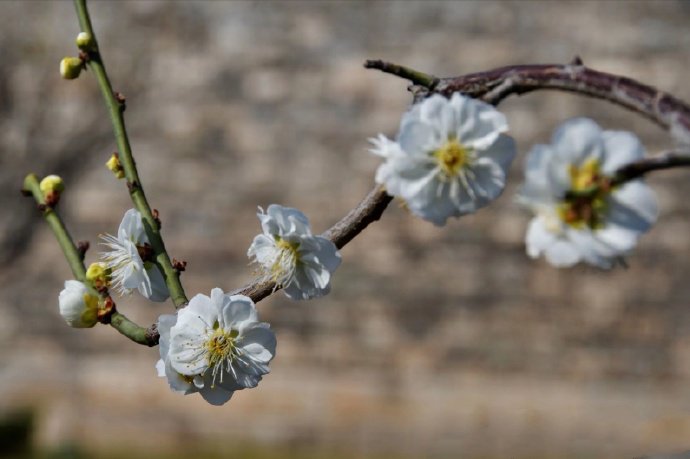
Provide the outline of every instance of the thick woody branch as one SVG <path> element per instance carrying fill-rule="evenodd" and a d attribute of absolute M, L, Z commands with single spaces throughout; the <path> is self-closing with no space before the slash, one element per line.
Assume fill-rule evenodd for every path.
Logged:
<path fill-rule="evenodd" d="M 629 78 L 597 71 L 585 67 L 578 57 L 569 65 L 526 65 L 512 66 L 451 78 L 440 78 L 399 65 L 379 60 L 369 60 L 364 63 L 365 68 L 377 69 L 411 81 L 415 86 L 415 97 L 423 97 L 432 93 L 438 93 L 448 96 L 455 92 L 460 92 L 496 105 L 511 94 L 521 94 L 541 89 L 556 89 L 610 101 L 641 114 L 665 128 L 677 133 L 684 138 L 690 138 L 690 107 L 677 98 Z M 392 198 L 382 187 L 376 186 L 355 209 L 323 234 L 341 248 L 355 237 L 372 222 L 378 220 Z M 689 158 L 675 153 L 644 160 L 621 169 L 612 180 L 618 184 L 637 178 L 650 171 L 688 165 Z M 233 292 L 246 295 L 257 302 L 279 289 L 274 283 L 260 277 L 251 283 Z"/>
<path fill-rule="evenodd" d="M 432 91 L 448 96 L 457 90 L 473 97 L 479 97 L 495 106 L 511 94 L 522 94 L 536 90 L 551 89 L 566 91 L 609 101 L 641 114 L 661 126 L 673 132 L 681 128 L 686 138 L 690 128 L 690 107 L 682 101 L 653 87 L 627 77 L 597 71 L 586 67 L 579 60 L 572 64 L 560 65 L 530 65 L 512 66 L 451 78 L 442 78 Z"/>
<path fill-rule="evenodd" d="M 676 134 L 683 140 L 690 138 L 690 107 L 683 101 L 653 87 L 627 77 L 597 71 L 585 66 L 579 58 L 575 58 L 571 64 L 515 65 L 456 77 L 419 79 L 414 77 L 420 72 L 401 66 L 381 61 L 367 61 L 364 67 L 377 69 L 411 81 L 417 86 L 416 97 L 423 97 L 432 93 L 437 93 L 449 96 L 455 92 L 459 92 L 495 105 L 512 94 L 522 94 L 537 90 L 550 89 L 565 91 L 609 101 L 622 106 L 638 113 Z"/>

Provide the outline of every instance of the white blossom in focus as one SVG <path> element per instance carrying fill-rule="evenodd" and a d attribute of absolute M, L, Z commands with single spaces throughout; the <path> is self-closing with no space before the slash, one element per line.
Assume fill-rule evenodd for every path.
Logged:
<path fill-rule="evenodd" d="M 69 326 L 77 328 L 86 328 L 93 327 L 97 322 L 99 299 L 98 297 L 90 293 L 85 284 L 79 281 L 73 280 L 65 281 L 64 288 L 59 295 L 59 308 L 60 314 Z"/>
<path fill-rule="evenodd" d="M 177 314 L 160 315 L 157 325 L 157 329 L 159 333 L 159 346 L 160 358 L 156 364 L 156 369 L 159 377 L 166 377 L 170 388 L 175 392 L 186 395 L 200 391 L 194 384 L 194 377 L 181 374 L 176 371 L 171 365 L 169 356 L 170 340 L 170 331 L 177 321 Z"/>
<path fill-rule="evenodd" d="M 455 93 L 450 100 L 436 94 L 413 106 L 403 116 L 396 141 L 391 140 L 381 134 L 370 141 L 375 145 L 371 152 L 384 158 L 385 162 L 377 169 L 376 182 L 384 185 L 389 194 L 403 199 L 412 213 L 437 225 L 443 225 L 450 216 L 456 217 L 474 212 L 498 197 L 504 189 L 507 172 L 515 155 L 515 145 L 513 139 L 503 133 L 509 129 L 505 116 L 489 104 Z"/>
<path fill-rule="evenodd" d="M 312 235 L 307 217 L 299 210 L 272 204 L 268 208 L 265 214 L 262 209 L 257 215 L 260 220 L 263 232 L 255 237 L 247 253 L 251 260 L 260 266 L 267 280 L 271 280 L 281 287 L 289 298 L 296 300 L 303 300 L 322 296 L 330 292 L 330 281 L 333 273 L 341 263 L 341 256 L 333 242 L 323 237 Z"/>
<path fill-rule="evenodd" d="M 176 315 L 164 315 L 159 318 L 160 348 L 161 357 L 156 366 L 159 376 L 166 376 L 170 387 L 176 392 L 186 394 L 197 392 L 208 402 L 215 405 L 221 405 L 228 401 L 236 390 L 256 387 L 264 375 L 269 373 L 269 363 L 275 355 L 276 339 L 268 324 L 259 322 L 255 306 L 251 299 L 242 295 L 228 295 L 218 288 L 214 288 L 210 297 L 200 294 L 194 296 L 186 307 L 178 311 Z"/>
<path fill-rule="evenodd" d="M 107 234 L 101 237 L 109 251 L 103 252 L 102 257 L 111 271 L 112 280 L 120 295 L 130 294 L 135 289 L 146 298 L 158 302 L 163 302 L 170 296 L 163 277 L 158 267 L 152 262 L 142 260 L 140 250 L 144 251 L 149 242 L 144 227 L 140 213 L 134 209 L 130 209 L 125 214 L 119 227 L 117 237 Z"/>
<path fill-rule="evenodd" d="M 654 192 L 641 180 L 633 180 L 611 189 L 605 183 L 620 167 L 644 157 L 644 149 L 638 138 L 631 133 L 622 131 L 603 131 L 594 121 L 584 118 L 577 118 L 565 122 L 555 131 L 550 145 L 536 145 L 529 153 L 525 168 L 525 182 L 517 199 L 536 214 L 529 225 L 526 237 L 527 253 L 533 258 L 544 255 L 549 263 L 561 267 L 571 266 L 581 261 L 606 269 L 610 268 L 633 249 L 640 235 L 650 229 L 659 214 Z M 586 195 L 594 187 L 598 192 Z"/>

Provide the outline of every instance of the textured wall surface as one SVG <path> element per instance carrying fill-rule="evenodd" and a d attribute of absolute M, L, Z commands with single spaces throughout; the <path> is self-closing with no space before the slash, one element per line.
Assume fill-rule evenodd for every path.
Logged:
<path fill-rule="evenodd" d="M 107 326 L 85 331 L 66 328 L 57 313 L 57 294 L 70 274 L 56 243 L 30 203 L 16 193 L 26 172 L 63 174 L 69 188 L 59 206 L 74 237 L 93 243 L 87 261 L 96 260 L 98 233 L 114 232 L 129 203 L 126 191 L 102 165 L 115 148 L 109 122 L 91 74 L 69 83 L 58 78 L 58 60 L 74 51 L 77 22 L 70 2 L 0 2 L 0 275 L 0 415 L 22 407 L 37 410 L 35 444 L 49 450 L 71 442 L 87 449 L 132 447 L 153 452 L 206 448 L 226 450 L 241 442 L 289 450 L 306 448 L 358 458 L 380 453 L 394 457 L 625 457 L 690 449 L 690 182 L 686 171 L 660 173 L 651 178 L 662 209 L 659 225 L 643 238 L 627 269 L 605 272 L 585 267 L 559 271 L 524 255 L 523 234 L 529 217 L 512 202 L 525 153 L 533 143 L 547 142 L 554 127 L 569 117 L 588 114 L 608 129 L 635 130 L 652 153 L 674 145 L 666 133 L 637 116 L 601 102 L 549 91 L 507 100 L 503 106 L 522 154 L 514 165 L 508 190 L 492 207 L 439 228 L 414 218 L 393 203 L 382 219 L 345 248 L 330 297 L 296 304 L 278 294 L 259 304 L 260 314 L 276 331 L 280 343 L 271 373 L 256 390 L 240 392 L 223 408 L 208 407 L 199 397 L 176 397 L 154 373 L 158 351 L 129 343 Z M 253 278 L 245 251 L 259 227 L 255 208 L 275 202 L 300 208 L 310 217 L 314 231 L 322 231 L 346 213 L 370 189 L 378 159 L 367 153 L 367 138 L 382 132 L 392 137 L 410 98 L 404 81 L 361 68 L 365 58 L 383 58 L 446 77 L 516 63 L 565 63 L 577 54 L 592 68 L 627 75 L 690 100 L 686 69 L 690 50 L 690 7 L 684 2 L 253 2 L 136 2 L 93 2 L 92 16 L 114 86 L 128 97 L 126 115 L 133 148 L 150 202 L 160 211 L 166 243 L 172 256 L 189 262 L 183 281 L 189 296 L 219 286 L 231 291 Z M 118 300 L 119 309 L 147 325 L 172 305 L 150 305 L 133 296 Z"/>

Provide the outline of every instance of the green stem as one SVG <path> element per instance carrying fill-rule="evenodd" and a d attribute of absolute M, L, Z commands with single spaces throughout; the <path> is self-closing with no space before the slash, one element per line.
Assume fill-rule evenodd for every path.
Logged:
<path fill-rule="evenodd" d="M 24 178 L 23 191 L 31 194 L 40 208 L 45 219 L 55 236 L 67 260 L 75 278 L 89 287 L 96 296 L 100 294 L 92 289 L 86 281 L 86 270 L 81 255 L 58 213 L 53 207 L 47 206 L 36 174 L 29 174 Z M 149 330 L 136 324 L 115 310 L 111 316 L 110 325 L 122 334 L 137 343 L 152 346 L 157 344 L 157 335 L 152 335 Z"/>
<path fill-rule="evenodd" d="M 83 282 L 85 281 L 86 271 L 80 254 L 65 226 L 61 218 L 54 208 L 45 205 L 45 200 L 42 192 L 39 186 L 39 180 L 35 174 L 30 174 L 25 177 L 23 189 L 31 193 L 35 200 L 41 208 L 44 218 L 53 232 L 61 248 L 76 279 Z"/>
<path fill-rule="evenodd" d="M 388 73 L 410 81 L 414 84 L 433 90 L 440 80 L 435 76 L 400 65 L 380 60 L 366 60 L 363 67 L 370 69 L 377 69 L 385 73 Z"/>
<path fill-rule="evenodd" d="M 133 157 L 123 117 L 124 105 L 116 97 L 106 71 L 104 63 L 97 46 L 97 40 L 92 27 L 85 0 L 74 0 L 80 25 L 82 31 L 89 33 L 94 41 L 96 51 L 89 53 L 88 67 L 93 71 L 106 104 L 113 126 L 119 153 L 119 157 L 125 173 L 131 198 L 135 207 L 140 213 L 151 245 L 154 253 L 155 261 L 163 273 L 172 300 L 177 309 L 189 303 L 179 278 L 179 272 L 173 267 L 160 233 L 159 225 L 153 214 L 144 192 Z"/>
<path fill-rule="evenodd" d="M 155 331 L 140 326 L 135 323 L 119 312 L 115 311 L 110 318 L 110 325 L 123 335 L 137 343 L 151 347 L 157 345 L 159 336 Z"/>

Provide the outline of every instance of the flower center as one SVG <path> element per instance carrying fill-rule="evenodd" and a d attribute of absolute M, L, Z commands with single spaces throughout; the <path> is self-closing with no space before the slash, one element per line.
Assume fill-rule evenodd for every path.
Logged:
<path fill-rule="evenodd" d="M 459 142 L 457 138 L 451 137 L 443 146 L 432 152 L 432 156 L 436 159 L 437 164 L 439 165 L 445 176 L 450 177 L 456 176 L 460 170 L 468 164 L 469 160 L 469 150 Z"/>
<path fill-rule="evenodd" d="M 579 168 L 571 163 L 568 167 L 568 171 L 571 183 L 571 189 L 574 191 L 582 191 L 596 184 L 600 178 L 600 166 L 599 161 L 593 158 L 590 158 L 583 163 Z"/>
<path fill-rule="evenodd" d="M 561 220 L 572 227 L 579 229 L 587 228 L 592 229 L 602 229 L 605 225 L 605 218 L 607 210 L 607 204 L 606 200 L 608 192 L 599 187 L 592 193 L 585 193 L 588 189 L 599 186 L 602 178 L 599 161 L 595 159 L 588 159 L 580 167 L 570 164 L 568 168 L 571 184 L 571 192 L 574 196 L 567 197 L 557 206 L 558 214 Z"/>
<path fill-rule="evenodd" d="M 270 269 L 271 277 L 277 284 L 281 284 L 292 277 L 296 268 L 299 258 L 297 250 L 299 246 L 299 243 L 291 243 L 277 236 L 276 245 L 278 253 Z"/>
<path fill-rule="evenodd" d="M 218 321 L 214 325 L 214 330 L 205 345 L 209 368 L 212 368 L 213 384 L 215 384 L 216 377 L 220 372 L 220 380 L 222 383 L 223 373 L 223 368 L 229 371 L 231 363 L 238 357 L 238 351 L 235 342 L 239 332 L 235 330 L 226 330 L 220 327 Z"/>

